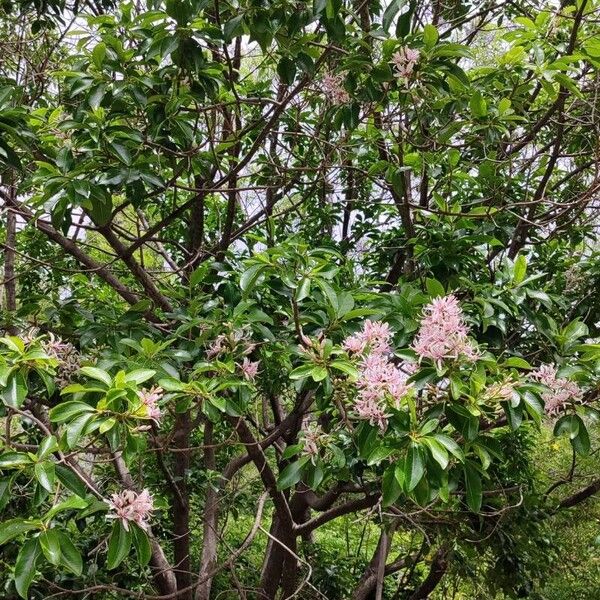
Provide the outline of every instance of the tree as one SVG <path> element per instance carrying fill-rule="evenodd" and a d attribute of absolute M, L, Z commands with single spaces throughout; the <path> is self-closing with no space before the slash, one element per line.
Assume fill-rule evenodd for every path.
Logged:
<path fill-rule="evenodd" d="M 522 556 L 524 540 L 540 539 L 553 516 L 589 500 L 600 490 L 598 478 L 577 479 L 579 463 L 596 444 L 600 311 L 594 291 L 600 274 L 597 247 L 598 74 L 600 47 L 596 1 L 531 4 L 414 2 L 219 3 L 173 0 L 166 2 L 5 5 L 0 33 L 0 156 L 4 278 L 0 375 L 3 412 L 0 542 L 6 555 L 3 577 L 12 595 L 174 598 L 206 600 L 233 588 L 232 597 L 318 597 L 319 534 L 349 515 L 379 537 L 336 598 L 425 598 L 468 557 L 492 556 L 485 584 L 518 597 L 541 576 Z M 548 428 L 571 441 L 570 469 L 548 482 L 539 476 L 539 455 Z M 498 582 L 498 564 L 523 564 L 518 577 Z M 249 528 L 244 538 L 227 538 L 232 518 Z M 235 566 L 246 559 L 251 566 L 239 578 Z"/>

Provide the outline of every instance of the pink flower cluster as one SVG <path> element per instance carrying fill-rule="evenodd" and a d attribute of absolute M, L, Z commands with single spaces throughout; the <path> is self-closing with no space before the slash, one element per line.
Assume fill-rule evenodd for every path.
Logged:
<path fill-rule="evenodd" d="M 258 373 L 259 365 L 259 361 L 251 361 L 245 356 L 241 365 L 239 365 L 241 371 L 245 379 L 249 381 L 254 381 Z"/>
<path fill-rule="evenodd" d="M 138 493 L 132 490 L 124 490 L 119 493 L 113 494 L 108 504 L 110 508 L 114 513 L 108 517 L 120 519 L 125 530 L 129 531 L 129 524 L 134 523 L 143 529 L 147 529 L 148 525 L 148 520 L 154 508 L 153 503 L 153 498 L 145 488 L 142 492 Z"/>
<path fill-rule="evenodd" d="M 420 328 L 411 348 L 422 358 L 430 359 L 440 367 L 443 359 L 456 359 L 462 357 L 470 361 L 476 360 L 477 352 L 467 337 L 468 332 L 459 303 L 454 295 L 435 298 L 432 302 L 425 306 Z"/>
<path fill-rule="evenodd" d="M 358 418 L 366 420 L 384 430 L 387 425 L 386 407 L 388 398 L 398 405 L 402 397 L 410 391 L 410 384 L 406 383 L 410 373 L 402 370 L 389 360 L 391 333 L 388 324 L 367 320 L 364 324 L 362 330 L 344 340 L 343 346 L 349 353 L 361 355 L 361 360 L 359 364 L 359 377 L 357 382 L 358 396 L 354 405 L 354 410 Z"/>
<path fill-rule="evenodd" d="M 69 384 L 81 366 L 81 357 L 75 346 L 69 342 L 64 342 L 61 338 L 50 333 L 47 340 L 42 340 L 41 344 L 42 348 L 47 355 L 59 361 L 59 364 L 56 370 L 56 382 L 58 387 L 63 387 Z M 29 342 L 33 341 L 35 337 L 30 337 Z"/>
<path fill-rule="evenodd" d="M 158 423 L 161 417 L 161 411 L 158 403 L 161 399 L 164 393 L 164 391 L 159 386 L 153 386 L 150 390 L 144 389 L 137 392 L 142 404 L 147 408 L 148 417 Z"/>
<path fill-rule="evenodd" d="M 302 431 L 302 439 L 303 443 L 302 454 L 308 456 L 313 460 L 319 455 L 319 449 L 322 444 L 322 440 L 325 436 L 325 435 L 319 426 L 313 423 L 309 423 L 305 422 Z"/>
<path fill-rule="evenodd" d="M 227 350 L 226 345 L 226 337 L 224 334 L 220 334 L 215 340 L 213 340 L 207 349 L 207 358 L 211 359 L 216 357 L 223 353 Z"/>
<path fill-rule="evenodd" d="M 485 395 L 488 399 L 493 400 L 509 400 L 513 397 L 515 393 L 514 382 L 509 379 L 494 383 L 487 388 Z"/>
<path fill-rule="evenodd" d="M 384 354 L 390 352 L 390 346 L 391 332 L 388 324 L 378 321 L 365 320 L 362 330 L 345 339 L 343 343 L 343 348 L 347 351 L 354 354 L 363 354 L 368 350 L 376 354 Z"/>
<path fill-rule="evenodd" d="M 391 57 L 395 70 L 395 75 L 400 78 L 407 79 L 411 76 L 420 57 L 420 52 L 416 49 L 407 47 L 403 47 Z"/>
<path fill-rule="evenodd" d="M 556 365 L 546 364 L 540 366 L 537 370 L 531 373 L 530 377 L 549 388 L 542 395 L 545 405 L 546 412 L 551 415 L 557 414 L 569 400 L 580 400 L 582 393 L 580 388 L 576 383 L 564 378 L 557 378 L 557 370 Z"/>
<path fill-rule="evenodd" d="M 350 101 L 350 97 L 348 93 L 344 88 L 343 83 L 344 78 L 342 74 L 325 73 L 322 78 L 321 85 L 324 93 L 331 102 L 335 104 L 344 104 Z"/>

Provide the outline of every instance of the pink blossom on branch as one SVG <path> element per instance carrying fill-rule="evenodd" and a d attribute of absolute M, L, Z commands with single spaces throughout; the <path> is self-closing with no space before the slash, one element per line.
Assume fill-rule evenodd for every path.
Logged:
<path fill-rule="evenodd" d="M 581 399 L 582 392 L 578 384 L 567 379 L 557 377 L 557 366 L 550 364 L 545 364 L 540 366 L 537 370 L 531 373 L 530 377 L 545 386 L 548 390 L 542 393 L 546 412 L 551 415 L 557 414 L 570 401 L 576 401 Z"/>
<path fill-rule="evenodd" d="M 321 81 L 321 85 L 324 93 L 331 102 L 335 104 L 344 104 L 350 101 L 350 96 L 343 86 L 343 82 L 344 78 L 341 74 L 325 73 Z"/>
<path fill-rule="evenodd" d="M 411 76 L 420 57 L 420 52 L 416 49 L 406 47 L 402 47 L 400 50 L 393 54 L 391 61 L 393 63 L 395 70 L 395 75 L 400 78 L 407 79 Z"/>
<path fill-rule="evenodd" d="M 161 399 L 164 393 L 164 391 L 159 386 L 153 386 L 150 390 L 144 389 L 137 392 L 142 403 L 146 408 L 148 413 L 148 417 L 158 423 L 161 417 L 161 411 L 158 403 Z"/>
<path fill-rule="evenodd" d="M 251 362 L 246 356 L 240 366 L 240 368 L 245 379 L 249 381 L 254 381 L 258 373 L 259 365 L 259 361 Z"/>
<path fill-rule="evenodd" d="M 344 350 L 354 354 L 364 354 L 367 350 L 374 354 L 384 354 L 390 352 L 390 344 L 392 333 L 388 324 L 378 321 L 372 321 L 367 319 L 364 323 L 362 329 L 353 335 L 346 338 L 343 343 Z"/>
<path fill-rule="evenodd" d="M 411 348 L 422 358 L 429 359 L 441 366 L 443 359 L 454 359 L 463 358 L 470 361 L 476 360 L 478 355 L 476 350 L 468 339 L 468 329 L 464 321 L 463 314 L 455 295 L 436 298 L 423 308 L 423 317 L 420 328 Z"/>
<path fill-rule="evenodd" d="M 390 359 L 390 342 L 392 335 L 388 324 L 366 320 L 361 330 L 344 341 L 344 348 L 351 353 L 362 357 L 358 365 L 359 375 L 357 382 L 358 395 L 353 408 L 357 418 L 368 421 L 383 430 L 387 427 L 387 408 L 390 402 L 398 408 L 402 399 L 411 391 L 411 385 L 407 383 L 410 373 L 396 366 Z"/>
<path fill-rule="evenodd" d="M 383 431 L 387 428 L 387 416 L 384 403 L 380 400 L 370 395 L 364 396 L 359 395 L 359 396 L 354 405 L 354 411 L 359 419 L 366 420 L 372 425 L 377 426 Z"/>
<path fill-rule="evenodd" d="M 398 405 L 400 400 L 410 391 L 410 385 L 406 383 L 409 375 L 401 370 L 383 355 L 379 354 L 371 354 L 363 359 L 359 367 L 360 376 L 357 382 L 360 399 L 367 400 L 373 399 L 378 401 L 385 399 L 387 395 L 393 399 L 394 404 Z"/>
<path fill-rule="evenodd" d="M 119 493 L 113 494 L 108 504 L 114 514 L 107 515 L 110 518 L 115 518 L 120 519 L 122 524 L 126 531 L 129 531 L 129 524 L 134 523 L 143 529 L 148 529 L 148 521 L 154 508 L 153 503 L 153 498 L 145 488 L 142 492 L 138 493 L 132 490 L 124 490 Z"/>

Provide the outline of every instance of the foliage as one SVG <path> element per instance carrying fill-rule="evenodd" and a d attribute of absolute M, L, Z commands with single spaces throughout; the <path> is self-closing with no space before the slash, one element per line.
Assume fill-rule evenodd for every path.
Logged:
<path fill-rule="evenodd" d="M 7 596 L 174 597 L 199 600 L 221 597 L 419 598 L 470 593 L 483 597 L 567 597 L 580 594 L 580 575 L 549 589 L 544 574 L 577 547 L 574 531 L 582 530 L 590 563 L 596 556 L 586 513 L 600 487 L 592 466 L 597 448 L 600 304 L 595 293 L 600 273 L 597 246 L 598 69 L 600 60 L 598 1 L 528 3 L 420 2 L 208 3 L 201 0 L 156 2 L 4 3 L 0 14 L 0 192 L 4 266 L 0 348 L 0 544 L 3 550 L 1 577 Z M 548 460 L 548 448 L 561 448 L 557 465 Z M 571 525 L 570 510 L 586 523 Z"/>

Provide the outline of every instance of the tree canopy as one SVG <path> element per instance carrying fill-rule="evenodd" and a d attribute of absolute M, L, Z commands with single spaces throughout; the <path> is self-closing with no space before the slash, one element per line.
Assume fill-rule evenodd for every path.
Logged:
<path fill-rule="evenodd" d="M 600 346 L 598 219 L 600 184 L 600 4 L 597 0 L 525 1 L 413 0 L 215 1 L 7 0 L 0 7 L 0 225 L 2 276 L 0 322 L 0 577 L 6 598 L 287 599 L 418 600 L 424 598 L 599 598 L 597 551 Z"/>

